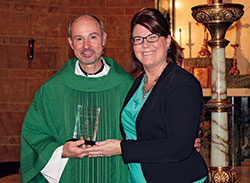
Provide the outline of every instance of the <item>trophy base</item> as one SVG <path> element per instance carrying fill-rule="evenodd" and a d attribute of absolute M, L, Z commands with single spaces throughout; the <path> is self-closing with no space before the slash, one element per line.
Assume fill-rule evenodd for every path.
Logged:
<path fill-rule="evenodd" d="M 83 144 L 87 145 L 91 145 L 91 146 L 95 145 L 95 141 L 89 140 L 85 140 L 85 143 Z"/>
<path fill-rule="evenodd" d="M 91 146 L 95 145 L 95 141 L 89 140 L 85 140 L 85 143 L 83 144 L 87 145 L 91 145 Z M 67 139 L 67 143 L 69 141 L 76 141 L 81 139 L 73 138 L 68 140 Z"/>

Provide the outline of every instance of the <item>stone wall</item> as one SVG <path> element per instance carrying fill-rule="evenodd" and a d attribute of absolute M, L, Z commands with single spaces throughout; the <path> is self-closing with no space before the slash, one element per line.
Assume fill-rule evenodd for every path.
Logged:
<path fill-rule="evenodd" d="M 129 72 L 130 45 L 129 40 L 130 36 L 129 31 L 130 21 L 132 17 L 137 11 L 143 7 L 154 7 L 154 0 L 2 0 L 0 3 L 0 162 L 19 161 L 19 153 L 20 135 L 23 119 L 36 91 L 44 81 L 51 77 L 65 62 L 69 58 L 74 56 L 68 45 L 67 40 L 67 29 L 69 21 L 75 16 L 84 13 L 89 13 L 97 15 L 103 21 L 108 37 L 107 43 L 105 51 L 105 56 L 112 57 Z M 35 39 L 34 52 L 34 58 L 29 69 L 27 62 L 28 39 Z"/>

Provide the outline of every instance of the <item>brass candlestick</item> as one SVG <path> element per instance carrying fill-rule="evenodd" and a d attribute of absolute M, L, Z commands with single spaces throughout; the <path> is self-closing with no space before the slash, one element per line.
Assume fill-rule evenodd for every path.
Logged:
<path fill-rule="evenodd" d="M 244 12 L 243 10 L 244 6 L 239 4 L 226 4 L 222 3 L 222 0 L 213 0 L 208 2 L 209 4 L 204 5 L 196 6 L 192 8 L 192 15 L 195 20 L 201 23 L 206 26 L 210 33 L 212 39 L 208 41 L 208 45 L 212 48 L 212 53 L 211 96 L 211 100 L 207 103 L 207 107 L 211 112 L 211 159 L 209 171 L 209 178 L 210 182 L 215 183 L 227 183 L 234 182 L 237 177 L 236 173 L 229 165 L 229 155 L 228 151 L 229 147 L 228 130 L 228 113 L 232 106 L 231 102 L 227 99 L 226 76 L 225 47 L 228 45 L 229 41 L 224 38 L 227 30 L 230 25 L 235 21 L 239 20 L 242 16 Z"/>

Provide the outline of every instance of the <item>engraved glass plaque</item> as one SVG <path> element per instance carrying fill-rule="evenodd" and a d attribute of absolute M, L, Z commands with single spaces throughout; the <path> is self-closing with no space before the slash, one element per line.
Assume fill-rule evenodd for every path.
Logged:
<path fill-rule="evenodd" d="M 71 140 L 75 141 L 80 139 L 80 137 L 83 137 L 84 140 L 86 145 L 93 145 L 95 144 L 97 131 L 99 118 L 100 110 L 100 108 L 98 107 L 94 107 L 78 105 L 77 110 L 75 126 L 73 137 Z"/>

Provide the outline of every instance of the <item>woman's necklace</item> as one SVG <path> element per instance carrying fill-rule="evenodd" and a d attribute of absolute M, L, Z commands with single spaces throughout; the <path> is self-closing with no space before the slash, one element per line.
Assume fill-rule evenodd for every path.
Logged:
<path fill-rule="evenodd" d="M 146 72 L 143 79 L 143 81 L 144 84 L 142 88 L 143 93 L 142 100 L 144 100 L 144 99 L 148 92 L 149 92 L 153 89 L 157 82 L 160 76 L 166 67 L 167 66 L 167 62 L 166 65 L 165 64 L 161 71 L 159 75 L 154 79 L 154 84 L 152 84 L 150 88 L 146 90 L 145 87 L 146 84 L 148 80 L 148 78 L 146 74 Z"/>
<path fill-rule="evenodd" d="M 144 84 L 142 88 L 143 94 L 142 99 L 143 101 L 147 93 L 151 91 L 157 82 L 159 78 L 159 75 L 156 79 L 155 77 L 154 84 L 152 84 L 150 88 L 146 90 L 145 87 L 146 83 L 148 79 L 147 75 L 145 73 L 144 78 L 144 82 L 143 80 Z"/>

